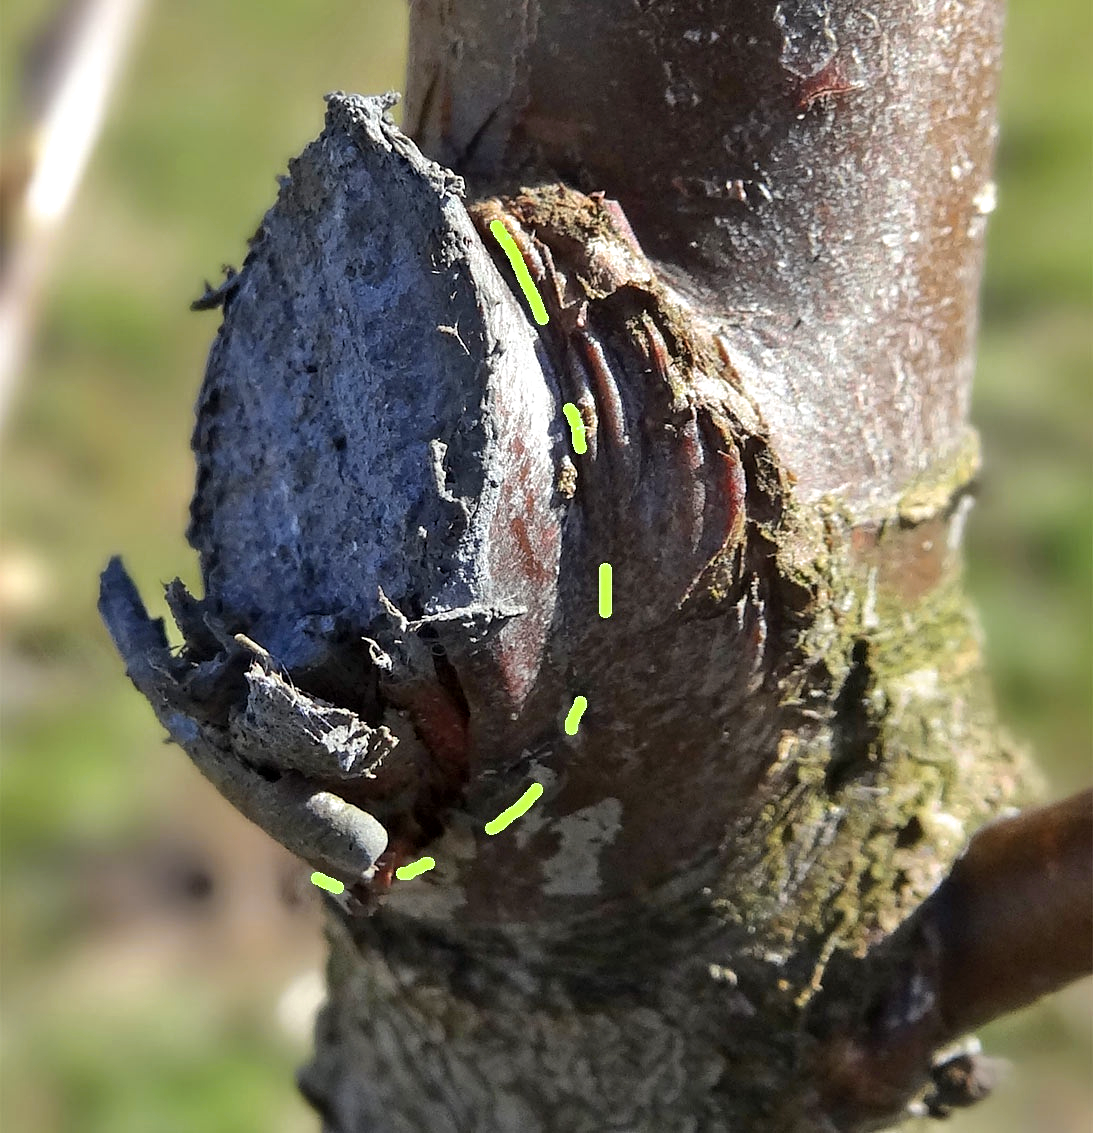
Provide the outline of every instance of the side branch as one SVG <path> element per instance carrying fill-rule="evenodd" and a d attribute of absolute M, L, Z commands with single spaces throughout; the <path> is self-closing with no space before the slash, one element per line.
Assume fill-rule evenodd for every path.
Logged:
<path fill-rule="evenodd" d="M 947 1062 L 931 1065 L 935 1052 L 975 1028 L 1026 1005 L 1093 970 L 1093 792 L 1084 792 L 1061 802 L 989 824 L 976 835 L 945 881 L 892 938 L 863 961 L 832 965 L 823 996 L 816 1004 L 811 1032 L 820 1041 L 809 1057 L 823 1110 L 834 1118 L 838 1128 L 868 1128 L 891 1119 L 933 1077 L 937 1094 L 944 1080 L 948 1105 L 972 1103 L 989 1073 L 962 1054 L 965 1098 L 953 1097 Z"/>

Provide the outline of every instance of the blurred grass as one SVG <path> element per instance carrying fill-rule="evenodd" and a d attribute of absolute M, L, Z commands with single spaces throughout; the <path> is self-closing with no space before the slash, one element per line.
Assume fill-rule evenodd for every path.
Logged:
<path fill-rule="evenodd" d="M 95 613 L 98 570 L 120 548 L 145 595 L 176 574 L 196 585 L 196 563 L 183 538 L 193 470 L 188 444 L 194 397 L 218 317 L 187 315 L 186 306 L 225 259 L 237 264 L 289 158 L 321 128 L 323 91 L 340 88 L 372 92 L 402 86 L 406 15 L 403 0 L 151 4 L 132 64 L 65 233 L 24 386 L 2 450 L 0 592 L 4 598 L 2 839 L 4 1028 L 0 1124 L 44 1131 L 309 1130 L 318 1124 L 295 1094 L 291 1072 L 307 1050 L 275 1032 L 269 982 L 240 992 L 240 973 L 216 955 L 178 981 L 151 979 L 138 996 L 120 973 L 85 963 L 87 925 L 75 909 L 78 859 L 88 846 L 124 846 L 156 832 L 194 771 L 163 748 L 156 721 L 127 684 Z M 998 175 L 1001 203 L 992 221 L 975 410 L 986 452 L 985 490 L 968 532 L 971 582 L 980 602 L 1004 717 L 1036 749 L 1057 795 L 1090 781 L 1093 650 L 1093 360 L 1091 348 L 1090 8 L 1086 0 L 1061 0 L 1049 10 L 1021 0 L 1010 8 Z M 1089 984 L 987 1030 L 985 1044 L 1019 1062 L 1018 1078 L 1003 1096 L 948 1124 L 953 1132 L 1087 1129 L 1091 1118 Z M 49 5 L 7 0 L 0 25 L 0 121 L 11 146 L 16 58 Z"/>

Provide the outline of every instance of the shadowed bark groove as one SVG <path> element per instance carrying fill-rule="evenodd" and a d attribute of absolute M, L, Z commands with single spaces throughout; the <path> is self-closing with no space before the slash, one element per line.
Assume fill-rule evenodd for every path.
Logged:
<path fill-rule="evenodd" d="M 301 1086 L 332 1133 L 387 1130 L 863 1130 L 982 1089 L 983 1067 L 931 1064 L 942 1042 L 1089 966 L 1084 952 L 1056 966 L 1009 925 L 985 881 L 993 859 L 1019 870 L 1002 825 L 984 831 L 945 881 L 973 832 L 1016 797 L 1021 764 L 998 732 L 960 573 L 960 541 L 978 456 L 965 416 L 991 142 L 999 18 L 995 7 L 666 4 L 418 0 L 414 5 L 408 121 L 431 162 L 384 117 L 390 101 L 330 95 L 324 133 L 293 163 L 238 275 L 206 301 L 225 307 L 198 408 L 191 540 L 201 555 L 205 597 L 167 591 L 186 644 L 174 655 L 117 561 L 104 574 L 101 609 L 134 681 L 196 764 L 254 821 L 349 888 L 330 908 L 330 994 Z M 1084 908 L 1081 839 L 1084 802 L 1036 826 L 1037 856 L 1067 903 Z M 491 230 L 499 221 L 517 244 L 550 316 L 536 327 Z M 536 780 L 545 792 L 529 813 L 495 838 L 482 828 Z M 1007 999 L 997 940 L 1018 940 L 1032 975 Z M 597 616 L 597 566 L 614 566 L 614 616 Z M 574 453 L 561 406 L 572 402 L 584 420 L 588 452 Z M 427 851 L 437 868 L 410 882 L 395 871 Z M 576 736 L 561 725 L 577 694 L 589 701 Z M 966 902 L 985 931 L 973 940 L 953 910 Z M 992 976 L 975 989 L 961 976 L 982 960 Z"/>

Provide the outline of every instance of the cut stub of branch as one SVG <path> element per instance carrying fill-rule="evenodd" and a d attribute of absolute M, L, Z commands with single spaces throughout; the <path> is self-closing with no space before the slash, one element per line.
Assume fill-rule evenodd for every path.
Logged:
<path fill-rule="evenodd" d="M 1083 792 L 1062 802 L 991 823 L 978 832 L 943 883 L 896 934 L 863 961 L 829 966 L 824 993 L 814 1005 L 810 1029 L 814 1044 L 809 1055 L 820 1107 L 842 1128 L 882 1127 L 903 1111 L 908 1101 L 930 1083 L 923 1102 L 934 1113 L 979 1099 L 989 1088 L 994 1076 L 989 1060 L 964 1052 L 939 1060 L 935 1054 L 955 1039 L 1093 971 L 1093 792 Z"/>
<path fill-rule="evenodd" d="M 616 203 L 553 185 L 464 207 L 460 180 L 424 158 L 385 116 L 392 100 L 331 95 L 324 134 L 298 157 L 221 301 L 225 319 L 211 353 L 193 440 L 199 468 L 189 536 L 200 555 L 206 594 L 199 602 L 173 583 L 167 597 L 186 642 L 168 681 L 143 683 L 172 710 L 172 734 L 269 772 L 301 776 L 376 816 L 391 837 L 371 890 L 382 894 L 396 869 L 455 823 L 478 828 L 524 789 L 533 759 L 563 814 L 598 801 L 607 785 L 631 815 L 601 882 L 562 882 L 543 890 L 540 840 L 516 854 L 485 841 L 455 886 L 471 920 L 537 905 L 536 917 L 665 879 L 720 838 L 734 795 L 705 806 L 702 765 L 712 774 L 727 721 L 772 668 L 762 613 L 771 576 L 770 529 L 780 523 L 782 483 L 763 441 L 762 424 L 717 342 L 657 278 Z M 163 660 L 143 661 L 132 650 L 163 648 L 123 628 L 134 620 L 131 588 L 116 565 L 104 577 L 104 611 L 134 675 L 162 670 Z M 549 324 L 538 331 L 526 313 L 491 225 L 496 220 L 517 243 L 547 307 Z M 577 693 L 619 719 L 619 732 L 559 746 L 560 720 Z M 615 619 L 599 621 L 595 580 L 599 562 L 615 563 Z M 662 837 L 664 790 L 694 817 L 669 845 Z M 703 712 L 686 695 L 693 673 L 723 654 L 701 694 Z M 581 413 L 588 449 L 575 451 L 563 404 Z M 754 744 L 741 745 L 737 767 L 747 780 L 760 773 Z M 690 752 L 688 776 L 654 754 L 674 747 Z M 661 673 L 656 697 L 647 696 L 649 665 Z M 709 617 L 721 603 L 735 611 L 732 621 Z"/>
<path fill-rule="evenodd" d="M 204 661 L 174 655 L 168 646 L 161 619 L 152 620 L 119 559 L 114 558 L 103 574 L 99 609 L 135 685 L 149 701 L 173 740 L 185 749 L 198 768 L 237 809 L 295 853 L 319 868 L 353 883 L 370 878 L 387 844 L 387 832 L 373 816 L 315 784 L 344 778 L 348 772 L 370 773 L 360 766 L 362 752 L 375 764 L 395 747 L 395 739 L 385 730 L 375 731 L 350 714 L 309 697 L 248 663 L 249 653 L 242 645 Z"/>
<path fill-rule="evenodd" d="M 462 207 L 460 180 L 422 157 L 384 114 L 394 100 L 330 96 L 326 132 L 295 161 L 240 270 L 220 297 L 226 319 L 211 353 L 194 439 L 199 464 L 189 537 L 200 553 L 206 596 L 197 601 L 174 582 L 167 599 L 186 641 L 178 658 L 168 653 L 161 626 L 151 621 L 119 561 L 103 575 L 101 610 L 132 678 L 197 765 L 240 809 L 304 858 L 348 879 L 370 878 L 389 838 L 420 841 L 437 808 L 459 794 L 467 767 L 466 705 L 451 666 L 458 661 L 495 691 L 497 711 L 514 711 L 536 678 L 543 637 L 553 615 L 562 498 L 555 490 L 559 419 L 537 341 Z M 280 796 L 302 782 L 322 789 L 295 812 Z"/>

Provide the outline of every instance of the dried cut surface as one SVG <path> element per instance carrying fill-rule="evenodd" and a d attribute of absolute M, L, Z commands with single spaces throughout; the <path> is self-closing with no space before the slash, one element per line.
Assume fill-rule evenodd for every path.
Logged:
<path fill-rule="evenodd" d="M 764 610 L 772 573 L 769 530 L 780 522 L 782 488 L 753 409 L 738 392 L 726 354 L 658 279 L 616 203 L 553 185 L 464 208 L 460 180 L 424 158 L 384 115 L 391 100 L 335 95 L 322 136 L 295 159 L 242 267 L 217 298 L 225 310 L 199 401 L 194 443 L 199 468 L 189 536 L 200 554 L 206 594 L 198 601 L 173 583 L 168 597 L 187 642 L 160 697 L 193 725 L 194 743 L 269 776 L 298 775 L 376 817 L 390 837 L 367 893 L 386 892 L 395 869 L 453 827 L 457 839 L 501 810 L 536 765 L 549 790 L 544 806 L 568 821 L 559 851 L 547 853 L 540 837 L 500 862 L 491 844 L 454 854 L 447 906 L 471 922 L 570 912 L 669 878 L 724 828 L 726 809 L 713 808 L 671 847 L 657 837 L 659 803 L 648 776 L 698 803 L 743 695 L 770 675 Z M 528 258 L 550 316 L 537 330 L 522 310 L 489 223 L 500 218 Z M 587 741 L 560 738 L 559 717 L 578 691 L 619 723 Z M 594 617 L 596 570 L 602 560 L 616 565 L 616 616 L 605 624 Z M 771 744 L 742 744 L 734 774 L 753 782 Z M 573 402 L 585 419 L 588 452 L 575 454 L 561 408 Z M 589 806 L 597 806 L 598 865 L 581 849 Z M 695 712 L 694 672 L 708 675 Z M 284 824 L 264 817 L 263 824 L 285 842 Z M 696 719 L 725 720 L 703 737 Z M 136 617 L 132 601 L 103 603 Z M 675 748 L 668 763 L 652 753 Z"/>
<path fill-rule="evenodd" d="M 171 730 L 208 774 L 212 752 L 222 778 L 255 766 L 266 776 L 299 775 L 377 809 L 393 840 L 422 838 L 418 817 L 457 797 L 466 769 L 466 707 L 452 666 L 460 654 L 502 683 L 513 707 L 526 695 L 553 608 L 561 504 L 555 497 L 557 425 L 537 341 L 474 231 L 461 200 L 462 182 L 420 154 L 385 115 L 393 100 L 332 95 L 324 133 L 295 160 L 240 269 L 221 298 L 225 318 L 211 352 L 193 438 L 199 468 L 189 535 L 200 557 L 206 595 L 197 600 L 173 583 L 167 595 L 186 640 L 181 655 L 165 660 L 162 631 L 140 625 L 144 610 L 119 564 L 104 575 L 103 612 L 136 680 L 171 716 Z M 249 815 L 314 863 L 322 860 L 286 829 L 295 820 L 250 810 Z M 509 397 L 504 392 L 514 373 L 530 375 Z M 531 526 L 521 535 L 514 522 L 526 515 Z M 349 873 L 371 876 L 371 861 Z"/>

